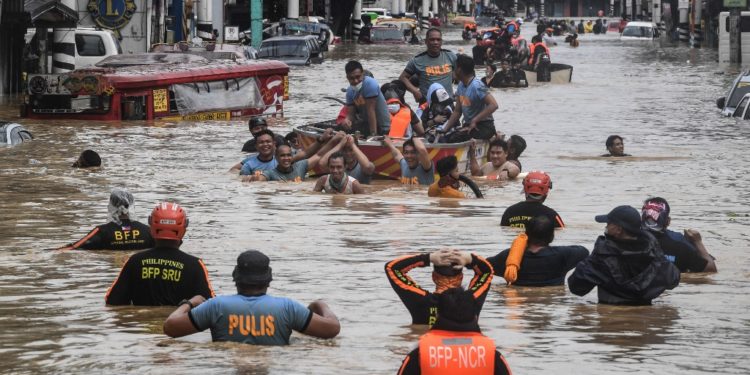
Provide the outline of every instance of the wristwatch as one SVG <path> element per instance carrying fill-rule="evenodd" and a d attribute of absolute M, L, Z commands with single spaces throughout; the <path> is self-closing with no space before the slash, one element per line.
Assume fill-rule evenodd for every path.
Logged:
<path fill-rule="evenodd" d="M 191 309 L 195 307 L 190 300 L 186 299 L 184 299 L 178 303 L 178 307 L 184 304 L 185 304 L 189 305 L 190 309 Z"/>

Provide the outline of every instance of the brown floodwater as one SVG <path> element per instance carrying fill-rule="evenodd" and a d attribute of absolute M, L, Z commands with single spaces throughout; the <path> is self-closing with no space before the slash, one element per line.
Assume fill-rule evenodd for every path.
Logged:
<path fill-rule="evenodd" d="M 365 196 L 335 197 L 310 193 L 313 181 L 292 185 L 242 183 L 226 170 L 243 157 L 240 150 L 249 135 L 244 121 L 215 122 L 97 123 L 77 121 L 20 120 L 36 137 L 34 141 L 11 148 L 0 148 L 0 353 L 4 359 L 3 373 L 244 373 L 393 374 L 425 328 L 410 326 L 409 315 L 385 279 L 383 263 L 402 254 L 431 251 L 448 246 L 488 256 L 508 247 L 516 232 L 498 226 L 504 208 L 522 199 L 520 181 L 482 185 L 487 199 L 455 201 L 426 198 L 426 188 L 407 188 L 379 181 Z M 583 36 L 577 50 L 562 44 L 552 48 L 552 61 L 574 65 L 573 83 L 493 91 L 500 104 L 494 123 L 506 134 L 522 134 L 529 146 L 522 158 L 525 170 L 541 169 L 550 173 L 555 184 L 547 203 L 561 214 L 568 227 L 556 233 L 556 244 L 581 244 L 590 249 L 604 227 L 592 218 L 624 203 L 638 207 L 648 195 L 664 196 L 671 202 L 673 229 L 698 228 L 720 271 L 713 275 L 684 275 L 681 284 L 644 308 L 596 305 L 596 293 L 577 298 L 564 287 L 536 288 L 508 287 L 496 277 L 479 321 L 484 333 L 494 339 L 515 373 L 750 374 L 750 256 L 747 251 L 750 231 L 748 142 L 750 122 L 720 117 L 714 102 L 735 76 L 737 69 L 717 66 L 715 51 L 668 44 L 621 44 L 615 35 L 600 36 Z M 105 223 L 108 194 L 113 187 L 126 188 L 135 194 L 137 219 L 144 221 L 156 201 L 175 200 L 187 207 L 191 223 L 182 249 L 205 260 L 217 293 L 234 294 L 230 273 L 239 252 L 257 248 L 270 256 L 275 273 L 270 292 L 306 302 L 324 298 L 341 319 L 342 333 L 331 341 L 294 334 L 291 347 L 265 347 L 212 343 L 207 332 L 176 340 L 166 338 L 160 326 L 172 308 L 105 307 L 104 295 L 126 258 L 128 253 L 48 250 L 81 238 L 92 226 Z M 284 118 L 273 122 L 273 129 L 285 133 L 289 127 L 336 117 L 338 105 L 322 96 L 344 97 L 339 89 L 347 85 L 342 67 L 348 59 L 359 58 L 381 83 L 397 77 L 409 57 L 424 49 L 418 46 L 343 46 L 335 47 L 324 64 L 291 68 L 291 96 Z M 70 165 L 85 147 L 101 153 L 104 167 L 92 170 L 71 170 Z M 620 134 L 632 159 L 599 158 L 609 134 Z M 471 50 L 456 30 L 446 33 L 446 48 Z M 18 119 L 14 101 L 6 98 L 0 108 L 0 119 Z M 431 285 L 428 269 L 411 272 L 425 286 Z"/>

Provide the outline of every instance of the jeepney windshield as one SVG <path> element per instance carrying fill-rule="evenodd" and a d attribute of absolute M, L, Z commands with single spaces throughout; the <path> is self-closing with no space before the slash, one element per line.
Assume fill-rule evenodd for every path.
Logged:
<path fill-rule="evenodd" d="M 630 37 L 654 38 L 653 28 L 644 26 L 626 26 L 621 36 Z"/>
<path fill-rule="evenodd" d="M 373 28 L 371 32 L 371 41 L 404 41 L 403 33 L 400 29 L 396 28 L 387 28 L 381 29 Z"/>
<path fill-rule="evenodd" d="M 263 43 L 258 54 L 258 58 L 269 58 L 292 57 L 299 57 L 305 59 L 309 56 L 310 52 L 305 40 L 303 39 L 296 40 L 283 40 L 267 42 Z"/>

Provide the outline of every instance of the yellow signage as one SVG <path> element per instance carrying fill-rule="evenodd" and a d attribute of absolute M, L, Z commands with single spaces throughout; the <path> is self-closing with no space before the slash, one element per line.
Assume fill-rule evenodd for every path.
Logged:
<path fill-rule="evenodd" d="M 289 100 L 289 82 L 288 75 L 285 75 L 283 80 L 284 86 L 284 100 Z"/>
<path fill-rule="evenodd" d="M 168 111 L 168 100 L 167 89 L 158 89 L 153 91 L 153 102 L 154 112 L 164 112 Z"/>
<path fill-rule="evenodd" d="M 230 120 L 231 116 L 230 112 L 204 112 L 206 113 L 189 114 L 191 115 L 168 117 L 162 118 L 163 120 L 180 121 L 178 120 L 199 121 L 224 120 Z"/>

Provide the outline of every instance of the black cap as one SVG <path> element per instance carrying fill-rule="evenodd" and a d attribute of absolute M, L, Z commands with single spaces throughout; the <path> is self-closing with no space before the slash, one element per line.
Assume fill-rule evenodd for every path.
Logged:
<path fill-rule="evenodd" d="M 631 234 L 639 234 L 641 227 L 641 218 L 639 212 L 631 206 L 623 205 L 615 208 L 606 215 L 599 215 L 595 217 L 595 221 L 601 223 L 611 223 L 620 226 L 627 232 Z"/>
<path fill-rule="evenodd" d="M 269 265 L 270 261 L 266 255 L 258 251 L 250 250 L 240 254 L 237 259 L 237 264 L 232 274 L 234 283 L 249 285 L 264 284 L 272 281 L 272 270 Z"/>
<path fill-rule="evenodd" d="M 262 126 L 267 126 L 267 122 L 264 117 L 253 117 L 249 120 L 248 125 L 250 130 L 251 130 L 255 127 Z"/>

